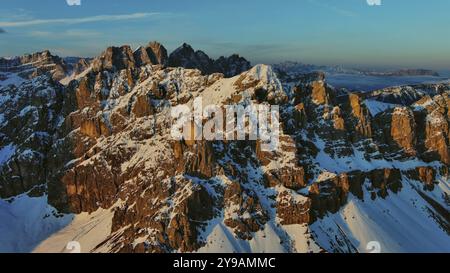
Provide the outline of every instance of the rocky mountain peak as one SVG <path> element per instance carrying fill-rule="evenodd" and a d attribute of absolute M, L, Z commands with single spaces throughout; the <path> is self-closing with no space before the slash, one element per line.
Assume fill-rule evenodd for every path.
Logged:
<path fill-rule="evenodd" d="M 299 101 L 308 96 L 312 102 L 317 105 L 325 105 L 334 103 L 334 99 L 336 95 L 336 91 L 327 84 L 325 80 L 325 74 L 321 72 L 315 72 L 306 74 L 299 78 L 298 84 L 296 86 L 294 91 Z"/>
<path fill-rule="evenodd" d="M 158 42 L 154 41 L 153 41 L 149 43 L 148 47 L 153 53 L 155 57 L 155 61 L 156 63 L 161 65 L 166 66 L 168 65 L 168 54 L 166 49 L 163 45 Z"/>
<path fill-rule="evenodd" d="M 406 153 L 411 154 L 415 154 L 416 136 L 416 123 L 414 117 L 413 111 L 406 107 L 395 107 L 392 114 L 391 131 L 391 135 L 395 143 L 400 147 L 404 149 Z"/>
<path fill-rule="evenodd" d="M 158 65 L 167 66 L 168 62 L 167 50 L 165 49 L 163 45 L 155 41 L 148 43 L 148 45 L 144 47 L 140 47 L 134 52 L 134 56 L 136 63 L 136 65 L 141 66 L 150 64 L 151 65 Z"/>
<path fill-rule="evenodd" d="M 216 60 L 211 59 L 206 53 L 200 50 L 195 51 L 190 45 L 185 43 L 169 55 L 169 65 L 173 67 L 180 67 L 199 69 L 204 74 L 221 73 L 225 75 L 225 77 L 232 77 L 248 70 L 251 68 L 250 62 L 236 54 L 229 57 L 223 57 L 223 56 Z"/>
<path fill-rule="evenodd" d="M 133 53 L 129 45 L 125 45 L 120 47 L 109 47 L 98 57 L 94 59 L 92 64 L 93 66 L 93 70 L 97 72 L 104 70 L 113 71 L 115 70 L 118 71 L 129 68 L 135 68 L 135 62 L 134 58 Z"/>
<path fill-rule="evenodd" d="M 54 79 L 58 81 L 65 77 L 70 69 L 67 65 L 62 58 L 51 54 L 50 50 L 45 50 L 45 51 L 34 53 L 8 59 L 0 58 L 0 72 L 9 73 L 18 73 L 19 76 L 25 79 L 30 79 L 46 73 L 50 73 Z"/>
<path fill-rule="evenodd" d="M 200 50 L 196 51 L 189 45 L 184 43 L 180 47 L 173 51 L 169 56 L 169 66 L 174 67 L 182 67 L 190 69 L 198 69 L 205 74 L 209 74 L 213 73 L 213 60 L 210 59 L 208 55 L 201 51 Z"/>
<path fill-rule="evenodd" d="M 239 74 L 250 69 L 251 65 L 249 61 L 242 57 L 237 54 L 234 54 L 229 57 L 226 57 L 222 56 L 214 62 L 214 65 L 217 72 L 222 73 L 227 77 L 231 77 L 235 75 Z"/>

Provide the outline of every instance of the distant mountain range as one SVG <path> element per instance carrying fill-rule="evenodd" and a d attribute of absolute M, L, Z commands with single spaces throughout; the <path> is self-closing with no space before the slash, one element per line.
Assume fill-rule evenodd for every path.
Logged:
<path fill-rule="evenodd" d="M 448 81 L 449 77 L 442 77 L 435 71 L 423 69 L 405 69 L 394 71 L 377 71 L 354 69 L 350 69 L 340 66 L 321 66 L 298 63 L 299 62 L 285 62 L 273 65 L 278 75 L 283 81 L 293 83 L 297 82 L 303 75 L 315 72 L 322 72 L 326 74 L 328 83 L 337 88 L 344 88 L 355 91 L 361 91 L 368 92 L 393 86 L 412 85 L 423 83 L 427 83 Z"/>
<path fill-rule="evenodd" d="M 297 62 L 292 62 L 289 61 L 273 65 L 276 71 L 282 74 L 287 74 L 298 73 L 303 74 L 321 71 L 322 72 L 333 74 L 351 74 L 355 75 L 376 76 L 427 76 L 440 77 L 439 73 L 435 71 L 426 69 L 403 69 L 391 71 L 381 71 L 346 68 L 342 66 L 321 66 L 309 64 L 305 64 Z"/>

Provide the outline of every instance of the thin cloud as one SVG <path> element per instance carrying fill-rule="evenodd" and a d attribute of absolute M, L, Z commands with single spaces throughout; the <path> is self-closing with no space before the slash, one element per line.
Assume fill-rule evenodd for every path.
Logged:
<path fill-rule="evenodd" d="M 20 21 L 2 22 L 0 20 L 0 27 L 21 27 L 41 25 L 58 24 L 79 24 L 96 22 L 115 21 L 119 21 L 139 19 L 150 18 L 155 18 L 167 15 L 166 13 L 132 13 L 134 14 L 111 15 L 100 15 L 88 17 L 76 18 L 71 18 L 49 19 L 40 19 Z"/>
<path fill-rule="evenodd" d="M 82 38 L 99 36 L 102 34 L 100 33 L 95 31 L 83 30 L 67 30 L 63 32 L 58 32 L 38 31 L 33 31 L 29 33 L 28 32 L 28 36 L 40 38 L 59 38 L 63 37 L 72 38 Z"/>
<path fill-rule="evenodd" d="M 357 13 L 344 9 L 340 8 L 336 6 L 321 2 L 314 0 L 308 0 L 308 2 L 317 6 L 323 8 L 327 9 L 335 13 L 345 17 L 357 17 L 358 15 Z"/>

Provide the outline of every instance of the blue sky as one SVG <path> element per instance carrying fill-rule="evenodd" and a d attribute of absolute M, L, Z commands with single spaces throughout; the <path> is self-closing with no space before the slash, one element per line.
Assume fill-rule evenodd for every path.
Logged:
<path fill-rule="evenodd" d="M 65 0 L 3 0 L 0 9 L 0 37 L 0 55 L 8 56 L 48 49 L 62 56 L 96 56 L 107 46 L 129 44 L 135 47 L 151 40 L 159 40 L 171 51 L 184 42 L 190 43 L 194 48 L 201 49 L 213 57 L 238 53 L 256 63 L 271 63 L 288 60 L 319 64 L 338 64 L 361 67 L 420 67 L 438 69 L 450 69 L 450 15 L 450 1 L 440 0 L 382 0 L 382 6 L 369 6 L 365 0 L 222 0 L 81 0 L 81 6 L 69 6 Z"/>

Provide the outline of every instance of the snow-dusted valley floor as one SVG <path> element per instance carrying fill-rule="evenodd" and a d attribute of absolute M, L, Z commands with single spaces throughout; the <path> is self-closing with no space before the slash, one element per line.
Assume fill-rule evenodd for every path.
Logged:
<path fill-rule="evenodd" d="M 30 197 L 24 194 L 8 200 L 0 199 L 0 252 L 30 252 L 45 239 L 54 234 L 69 224 L 73 220 L 73 215 L 58 215 L 55 209 L 49 206 L 45 196 L 36 198 Z"/>
<path fill-rule="evenodd" d="M 0 253 L 5 252 L 13 252 L 24 253 L 28 252 L 45 253 L 71 252 L 67 248 L 68 244 L 73 241 L 81 243 L 81 252 L 90 252 L 105 239 L 111 232 L 111 225 L 112 215 L 111 211 L 100 209 L 92 214 L 84 213 L 78 215 L 66 214 L 59 214 L 55 209 L 48 205 L 47 197 L 30 197 L 26 195 L 21 195 L 7 201 L 0 199 Z M 96 250 L 101 252 L 101 249 Z"/>
<path fill-rule="evenodd" d="M 79 243 L 81 253 L 94 252 L 103 252 L 101 248 L 95 248 L 99 245 L 111 234 L 111 224 L 113 213 L 108 210 L 100 209 L 92 214 L 84 213 L 75 216 L 69 224 L 41 242 L 33 250 L 34 253 L 49 253 L 70 252 L 74 250 L 70 246 L 71 241 Z"/>
<path fill-rule="evenodd" d="M 206 245 L 197 251 L 201 253 L 216 252 L 237 253 L 274 253 L 293 252 L 304 253 L 328 251 L 353 252 L 367 253 L 367 243 L 375 241 L 380 242 L 381 252 L 393 253 L 438 252 L 450 252 L 450 237 L 432 216 L 434 211 L 417 192 L 418 183 L 410 182 L 403 188 L 401 193 L 387 197 L 385 200 L 371 200 L 369 195 L 365 196 L 365 202 L 351 196 L 347 203 L 337 214 L 329 214 L 311 225 L 280 225 L 274 221 L 267 223 L 261 231 L 256 232 L 253 239 L 249 241 L 237 238 L 231 229 L 224 224 L 221 218 L 210 221 L 204 233 Z M 92 214 L 84 213 L 77 215 L 54 216 L 55 210 L 47 205 L 46 197 L 30 198 L 25 195 L 18 197 L 10 203 L 0 200 L 0 252 L 25 252 L 46 253 L 71 252 L 66 247 L 70 241 L 80 242 L 81 252 L 97 252 L 108 251 L 106 246 L 97 248 L 110 234 L 113 214 L 108 210 L 100 209 Z M 448 184 L 443 183 L 442 193 L 450 193 Z M 289 240 L 290 249 L 286 248 L 282 240 Z"/>
<path fill-rule="evenodd" d="M 371 201 L 368 195 L 365 202 L 353 197 L 349 199 L 348 204 L 344 206 L 338 214 L 329 215 L 313 224 L 311 228 L 318 243 L 326 249 L 338 249 L 343 252 L 356 252 L 364 253 L 370 251 L 367 247 L 369 243 L 375 241 L 380 243 L 381 252 L 388 253 L 397 253 L 450 252 L 450 237 L 442 227 L 432 218 L 429 206 L 408 184 L 398 196 L 391 196 L 384 200 Z"/>

